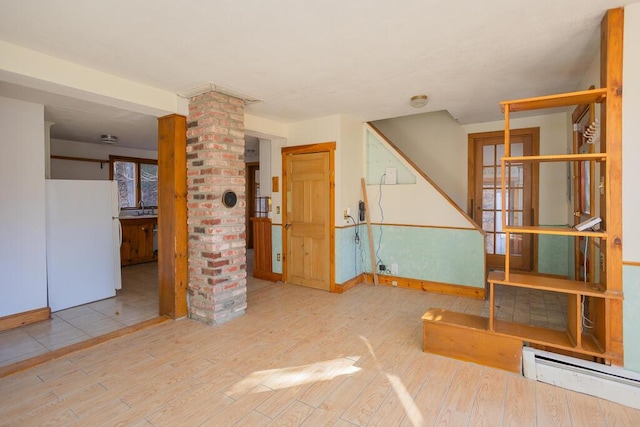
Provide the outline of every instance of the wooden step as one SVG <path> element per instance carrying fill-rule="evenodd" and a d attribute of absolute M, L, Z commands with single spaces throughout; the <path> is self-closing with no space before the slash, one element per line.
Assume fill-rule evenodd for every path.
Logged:
<path fill-rule="evenodd" d="M 423 324 L 423 351 L 493 367 L 517 373 L 521 373 L 522 361 L 522 341 L 516 338 L 496 334 L 488 331 L 488 318 L 435 308 L 428 311 L 422 316 Z"/>

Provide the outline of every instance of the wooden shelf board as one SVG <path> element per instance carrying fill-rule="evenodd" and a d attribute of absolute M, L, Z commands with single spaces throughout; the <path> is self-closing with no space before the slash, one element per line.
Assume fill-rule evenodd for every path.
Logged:
<path fill-rule="evenodd" d="M 503 113 L 507 105 L 510 112 L 524 111 L 549 108 L 566 107 L 575 105 L 595 103 L 599 103 L 605 100 L 607 92 L 606 88 L 567 93 L 506 101 L 500 103 Z"/>
<path fill-rule="evenodd" d="M 582 349 L 589 353 L 598 354 L 602 354 L 605 352 L 600 345 L 590 333 L 583 333 L 581 337 Z"/>
<path fill-rule="evenodd" d="M 498 320 L 496 319 L 494 323 L 495 333 L 518 338 L 524 341 L 561 348 L 574 351 L 577 350 L 567 331 L 550 329 L 512 322 Z"/>
<path fill-rule="evenodd" d="M 435 323 L 443 323 L 474 330 L 488 330 L 488 318 L 479 316 L 462 313 L 459 313 L 443 309 L 430 309 L 422 316 L 422 320 Z"/>
<path fill-rule="evenodd" d="M 527 161 L 546 162 L 555 162 L 578 161 L 604 161 L 608 158 L 606 153 L 586 153 L 582 154 L 576 154 L 544 155 L 521 156 L 503 157 L 502 160 L 507 163 L 510 162 L 523 162 Z"/>
<path fill-rule="evenodd" d="M 596 237 L 606 239 L 607 237 L 607 233 L 603 231 L 579 231 L 571 227 L 561 228 L 563 227 L 534 226 L 506 226 L 503 231 L 513 233 L 536 234 L 561 235 L 574 236 L 583 236 Z"/>
<path fill-rule="evenodd" d="M 585 344 L 585 337 L 590 337 L 584 333 L 582 337 L 583 341 L 582 348 L 576 347 L 570 337 L 567 331 L 544 328 L 512 322 L 495 320 L 495 334 L 521 339 L 524 342 L 539 344 L 541 345 L 597 357 L 607 357 L 606 353 L 589 338 L 586 339 L 587 346 Z"/>
<path fill-rule="evenodd" d="M 568 294 L 585 295 L 599 298 L 622 299 L 622 294 L 604 291 L 595 285 L 578 281 L 542 276 L 531 275 L 516 273 L 510 273 L 509 277 L 509 281 L 505 281 L 505 272 L 491 271 L 488 276 L 488 281 L 497 284 L 525 288 L 550 291 Z"/>

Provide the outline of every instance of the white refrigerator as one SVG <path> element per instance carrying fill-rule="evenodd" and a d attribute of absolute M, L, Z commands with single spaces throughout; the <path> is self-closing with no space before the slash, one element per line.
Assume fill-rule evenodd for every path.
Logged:
<path fill-rule="evenodd" d="M 115 296 L 115 290 L 121 288 L 120 252 L 121 236 L 117 182 L 113 181 L 83 180 L 46 180 L 46 207 L 47 279 L 49 306 L 53 312 L 99 300 Z"/>

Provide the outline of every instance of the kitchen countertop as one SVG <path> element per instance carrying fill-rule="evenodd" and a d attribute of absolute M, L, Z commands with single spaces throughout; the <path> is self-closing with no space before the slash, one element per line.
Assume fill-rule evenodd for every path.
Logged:
<path fill-rule="evenodd" d="M 122 220 L 127 220 L 146 219 L 157 219 L 157 215 L 131 215 L 127 216 L 120 216 L 119 219 Z"/>

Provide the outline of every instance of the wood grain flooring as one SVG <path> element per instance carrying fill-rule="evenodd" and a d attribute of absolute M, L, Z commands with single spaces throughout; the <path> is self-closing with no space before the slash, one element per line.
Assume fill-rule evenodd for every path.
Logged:
<path fill-rule="evenodd" d="M 361 426 L 484 425 L 489 426 L 640 425 L 640 412 L 611 402 L 528 380 L 518 375 L 421 352 L 421 315 L 431 307 L 449 308 L 466 304 L 458 298 L 384 286 L 361 285 L 341 295 L 285 284 L 276 284 L 250 279 L 249 287 L 247 315 L 214 328 L 189 320 L 169 321 L 0 379 L 0 426 L 62 425 L 181 426 Z"/>

